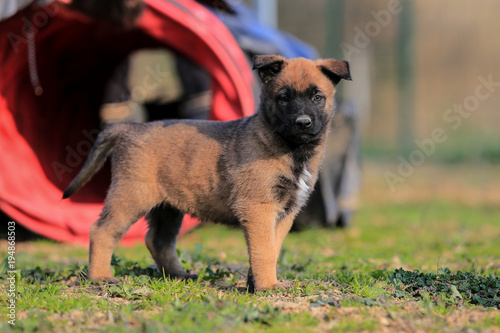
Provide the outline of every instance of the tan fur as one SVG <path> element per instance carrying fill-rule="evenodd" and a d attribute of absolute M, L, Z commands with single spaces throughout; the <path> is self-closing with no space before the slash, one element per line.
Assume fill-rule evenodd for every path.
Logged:
<path fill-rule="evenodd" d="M 118 124 L 101 133 L 83 169 L 65 192 L 65 197 L 69 196 L 86 182 L 99 169 L 107 155 L 111 153 L 112 167 L 112 182 L 101 217 L 92 227 L 90 233 L 90 279 L 113 281 L 110 266 L 111 255 L 118 241 L 133 223 L 146 213 L 150 227 L 146 240 L 146 244 L 160 270 L 173 277 L 189 277 L 178 262 L 175 251 L 176 238 L 184 212 L 203 220 L 242 226 L 246 238 L 251 268 L 249 282 L 251 289 L 264 290 L 283 287 L 276 278 L 276 265 L 283 241 L 303 203 L 299 201 L 300 195 L 308 195 L 309 191 L 298 191 L 314 187 L 323 155 L 328 124 L 308 153 L 310 157 L 297 169 L 297 159 L 289 146 L 270 126 L 261 111 L 254 116 L 231 122 L 189 121 L 166 121 L 137 124 Z M 345 66 L 334 60 L 326 60 L 286 59 L 276 56 L 267 56 L 256 59 L 256 63 L 264 69 L 278 59 L 282 65 L 272 77 L 263 72 L 264 92 L 269 96 L 274 96 L 282 86 L 291 86 L 299 92 L 305 91 L 313 82 L 325 95 L 325 121 L 329 122 L 333 113 L 335 88 L 331 80 L 322 71 L 320 66 L 338 65 L 343 71 Z M 291 193 L 278 182 L 280 178 L 286 186 L 291 180 L 290 188 L 296 192 Z M 260 110 L 265 110 L 267 101 L 263 100 Z"/>

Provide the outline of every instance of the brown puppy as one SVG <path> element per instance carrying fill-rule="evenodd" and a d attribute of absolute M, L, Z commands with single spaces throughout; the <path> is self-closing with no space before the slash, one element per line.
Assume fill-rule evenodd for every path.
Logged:
<path fill-rule="evenodd" d="M 301 58 L 288 60 L 280 56 L 256 56 L 253 62 L 263 83 L 260 111 L 253 116 L 229 122 L 181 120 L 170 120 L 147 123 L 125 123 L 112 126 L 100 134 L 83 168 L 64 193 L 65 199 L 85 184 L 99 169 L 110 154 L 112 163 L 112 181 L 101 216 L 90 229 L 90 278 L 99 281 L 115 281 L 110 270 L 110 260 L 116 244 L 133 223 L 146 213 L 149 227 L 145 242 L 159 268 L 171 277 L 189 278 L 179 263 L 176 254 L 176 239 L 184 213 L 188 213 L 202 220 L 241 226 L 246 237 L 250 263 L 248 285 L 250 290 L 264 290 L 284 287 L 276 278 L 276 266 L 282 243 L 297 213 L 305 203 L 317 179 L 318 171 L 325 149 L 324 143 L 334 112 L 335 85 L 342 79 L 351 79 L 348 62 L 331 59 L 313 61 Z"/>

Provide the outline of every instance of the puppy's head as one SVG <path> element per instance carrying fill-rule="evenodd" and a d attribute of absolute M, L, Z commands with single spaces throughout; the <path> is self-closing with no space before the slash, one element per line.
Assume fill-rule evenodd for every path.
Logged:
<path fill-rule="evenodd" d="M 341 61 L 333 59 L 322 59 L 314 61 L 303 58 L 287 59 L 281 56 L 269 55 L 265 56 L 254 56 L 253 61 L 253 69 L 257 69 L 263 85 L 261 99 L 261 109 L 267 122 L 275 132 L 288 141 L 297 144 L 317 142 L 327 130 L 335 108 L 334 95 L 336 86 L 341 79 L 351 80 L 349 65 L 346 61 Z"/>

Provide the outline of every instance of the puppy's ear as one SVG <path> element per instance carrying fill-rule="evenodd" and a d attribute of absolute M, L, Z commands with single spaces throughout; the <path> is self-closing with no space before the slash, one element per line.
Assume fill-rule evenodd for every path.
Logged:
<path fill-rule="evenodd" d="M 252 62 L 253 60 L 253 70 L 257 69 L 262 82 L 265 83 L 270 79 L 280 73 L 286 63 L 286 58 L 278 55 L 259 55 L 253 57 Z"/>
<path fill-rule="evenodd" d="M 317 61 L 319 68 L 325 76 L 327 76 L 334 85 L 337 85 L 340 81 L 342 79 L 348 80 L 352 80 L 350 72 L 349 63 L 346 61 L 342 61 L 334 59 L 323 59 Z"/>

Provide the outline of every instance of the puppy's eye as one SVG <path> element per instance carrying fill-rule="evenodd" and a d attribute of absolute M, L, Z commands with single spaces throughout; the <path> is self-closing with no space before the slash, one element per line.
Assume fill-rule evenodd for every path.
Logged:
<path fill-rule="evenodd" d="M 313 97 L 313 101 L 318 102 L 320 102 L 323 98 L 324 97 L 318 94 L 317 94 Z"/>
<path fill-rule="evenodd" d="M 278 99 L 280 100 L 278 101 L 285 102 L 289 101 L 289 99 L 287 95 L 285 94 L 281 94 L 283 95 L 279 95 Z"/>

